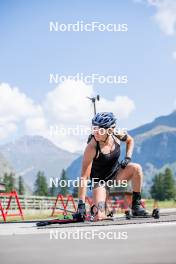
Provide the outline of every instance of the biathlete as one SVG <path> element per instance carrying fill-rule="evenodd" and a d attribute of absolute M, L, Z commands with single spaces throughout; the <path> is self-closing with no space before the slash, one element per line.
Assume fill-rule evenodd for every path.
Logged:
<path fill-rule="evenodd" d="M 141 190 L 143 178 L 143 174 L 141 166 L 139 164 L 131 162 L 132 155 L 134 144 L 133 138 L 128 133 L 117 133 L 115 129 L 116 125 L 116 119 L 113 113 L 109 112 L 102 112 L 96 114 L 92 121 L 92 134 L 86 147 L 84 152 L 79 190 L 79 199 L 77 213 L 82 217 L 86 215 L 85 199 L 87 188 L 87 183 L 89 179 L 93 182 L 93 201 L 97 210 L 96 215 L 96 220 L 100 220 L 106 218 L 106 203 L 107 183 L 111 180 L 120 182 L 131 181 L 132 183 L 133 194 L 132 199 L 132 214 L 135 216 L 143 216 L 148 215 L 146 211 L 141 205 Z M 119 163 L 120 152 L 120 141 L 126 142 L 126 158 Z"/>

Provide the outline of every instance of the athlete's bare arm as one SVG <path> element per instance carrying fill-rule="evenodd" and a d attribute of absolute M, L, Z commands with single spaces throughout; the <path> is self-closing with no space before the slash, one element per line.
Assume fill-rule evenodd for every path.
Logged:
<path fill-rule="evenodd" d="M 131 158 L 132 156 L 133 151 L 134 147 L 134 139 L 128 134 L 126 133 L 128 132 L 123 131 L 119 133 L 117 132 L 114 133 L 114 134 L 118 140 L 119 139 L 121 141 L 126 143 L 126 157 L 127 157 Z"/>
<path fill-rule="evenodd" d="M 132 156 L 133 151 L 134 147 L 134 139 L 129 135 L 128 134 L 126 141 L 126 157 L 127 157 L 131 158 Z"/>
<path fill-rule="evenodd" d="M 82 166 L 81 176 L 80 180 L 79 189 L 79 199 L 85 202 L 85 199 L 87 187 L 87 180 L 89 179 L 91 171 L 92 163 L 94 156 L 95 158 L 96 152 L 96 144 L 94 139 L 92 137 L 92 139 L 86 147 L 85 151 L 84 152 Z"/>

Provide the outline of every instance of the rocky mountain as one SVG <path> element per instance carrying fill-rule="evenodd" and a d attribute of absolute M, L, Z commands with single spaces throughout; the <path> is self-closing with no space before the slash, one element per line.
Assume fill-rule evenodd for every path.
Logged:
<path fill-rule="evenodd" d="M 133 159 L 134 161 L 138 161 L 144 166 L 144 170 L 148 165 L 154 166 L 157 170 L 161 168 L 167 164 L 173 164 L 176 160 L 176 153 L 175 155 L 176 147 L 176 110 L 168 116 L 162 116 L 156 119 L 150 123 L 135 129 L 129 132 L 133 136 L 135 140 L 135 149 Z"/>
<path fill-rule="evenodd" d="M 161 126 L 165 127 L 176 128 L 176 110 L 170 114 L 165 116 L 161 116 L 157 118 L 153 121 L 151 122 L 134 129 L 130 131 L 130 134 L 133 136 L 139 135 L 152 130 L 157 127 Z"/>
<path fill-rule="evenodd" d="M 74 154 L 70 152 L 64 150 L 54 145 L 51 141 L 41 136 L 24 136 L 14 142 L 13 142 L 0 146 L 0 151 L 4 156 L 12 165 L 18 175 L 22 175 L 27 185 L 32 188 L 34 183 L 37 172 L 40 170 L 44 171 L 47 178 L 52 177 L 60 177 L 61 170 L 67 168 L 71 163 L 74 160 L 78 157 L 78 154 Z"/>
<path fill-rule="evenodd" d="M 14 171 L 12 167 L 2 154 L 1 152 L 0 154 L 0 181 L 1 181 L 5 173 L 9 173 L 8 174 Z"/>
<path fill-rule="evenodd" d="M 172 169 L 176 177 L 176 110 L 174 112 L 166 116 L 161 116 L 157 118 L 152 122 L 141 126 L 130 131 L 129 130 L 129 134 L 133 136 L 135 141 L 135 146 L 133 156 L 133 161 L 141 164 L 145 175 L 145 185 L 147 189 L 150 187 L 152 180 L 153 176 L 158 172 L 165 169 L 168 165 Z M 69 166 L 67 172 L 70 178 L 75 178 L 80 174 L 82 157 L 80 156 Z M 124 155 L 124 144 L 122 144 L 122 154 L 121 159 Z"/>

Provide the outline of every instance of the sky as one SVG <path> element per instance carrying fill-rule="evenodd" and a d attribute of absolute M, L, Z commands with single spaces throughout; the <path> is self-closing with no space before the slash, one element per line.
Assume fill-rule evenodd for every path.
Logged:
<path fill-rule="evenodd" d="M 176 107 L 176 0 L 111 0 L 107 1 L 93 0 L 86 1 L 32 0 L 28 1 L 16 0 L 0 0 L 0 144 L 14 140 L 24 135 L 41 135 L 49 139 L 58 146 L 71 152 L 84 150 L 87 135 L 81 134 L 80 128 L 90 128 L 93 109 L 91 103 L 86 97 L 91 97 L 100 94 L 100 100 L 97 104 L 97 111 L 113 111 L 117 117 L 117 125 L 122 128 L 131 129 L 151 121 L 158 116 L 171 113 Z M 95 30 L 91 32 L 59 31 L 50 31 L 50 22 L 67 25 L 79 23 L 83 24 L 97 22 L 105 25 L 110 24 L 126 24 L 128 31 L 112 32 Z M 127 83 L 101 83 L 96 80 L 92 85 L 80 80 L 66 80 L 58 83 L 50 82 L 50 74 L 57 74 L 61 76 L 74 76 L 79 73 L 85 76 L 95 74 L 102 76 L 126 76 Z M 80 130 L 77 135 L 72 128 Z"/>

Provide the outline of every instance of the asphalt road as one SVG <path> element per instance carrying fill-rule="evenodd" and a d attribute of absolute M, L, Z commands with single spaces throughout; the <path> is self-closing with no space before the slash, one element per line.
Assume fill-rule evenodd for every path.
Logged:
<path fill-rule="evenodd" d="M 176 222 L 171 223 L 147 224 L 140 224 L 123 226 L 119 226 L 76 228 L 72 229 L 68 228 L 60 228 L 37 230 L 29 224 L 24 227 L 17 224 L 14 230 L 14 224 L 8 226 L 9 232 L 3 232 L 3 225 L 1 225 L 0 232 L 0 264 L 29 264 L 62 263 L 66 264 L 75 263 L 117 263 L 121 264 L 124 263 L 147 264 L 151 263 L 170 264 L 176 263 Z M 86 237 L 84 233 L 88 232 Z M 111 234 L 111 236 L 107 236 L 107 234 Z"/>

